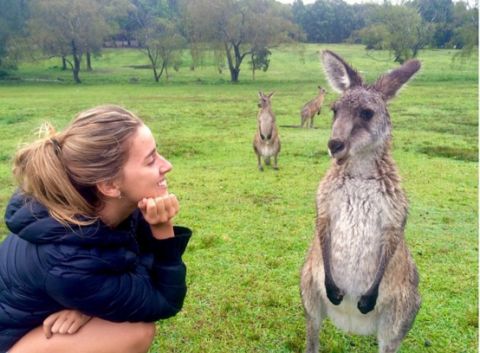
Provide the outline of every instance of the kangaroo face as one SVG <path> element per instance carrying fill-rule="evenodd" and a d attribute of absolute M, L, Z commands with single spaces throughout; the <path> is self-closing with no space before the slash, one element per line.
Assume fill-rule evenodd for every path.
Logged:
<path fill-rule="evenodd" d="M 260 92 L 259 94 L 259 98 L 258 105 L 257 103 L 258 108 L 268 108 L 271 106 L 270 97 L 272 96 L 268 95 L 264 95 L 264 94 Z"/>
<path fill-rule="evenodd" d="M 401 66 L 379 77 L 373 85 L 366 85 L 360 75 L 338 55 L 327 50 L 322 53 L 322 59 L 326 75 L 331 87 L 343 95 L 331 106 L 334 114 L 331 136 L 328 145 L 330 155 L 335 158 L 338 164 L 343 164 L 349 157 L 360 157 L 367 154 L 374 155 L 376 149 L 380 150 L 390 136 L 391 132 L 390 118 L 386 106 L 387 101 L 393 98 L 399 89 L 420 69 L 420 63 L 417 59 L 408 61 Z"/>
<path fill-rule="evenodd" d="M 381 95 L 374 90 L 363 87 L 357 87 L 345 92 L 341 98 L 332 104 L 333 119 L 330 139 L 328 143 L 328 147 L 330 155 L 337 160 L 337 164 L 341 164 L 351 157 L 361 157 L 362 153 L 370 153 L 378 147 L 383 145 L 386 139 L 390 136 L 391 126 L 389 115 L 384 101 Z"/>

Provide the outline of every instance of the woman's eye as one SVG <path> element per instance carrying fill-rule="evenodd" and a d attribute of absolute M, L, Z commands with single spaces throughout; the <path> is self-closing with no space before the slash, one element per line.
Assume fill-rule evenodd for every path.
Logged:
<path fill-rule="evenodd" d="M 146 165 L 151 166 L 155 163 L 156 159 L 157 158 L 153 157 L 152 158 L 148 163 L 148 164 Z"/>
<path fill-rule="evenodd" d="M 367 121 L 371 120 L 374 115 L 374 111 L 370 109 L 362 109 L 360 113 L 360 118 L 365 121 Z"/>

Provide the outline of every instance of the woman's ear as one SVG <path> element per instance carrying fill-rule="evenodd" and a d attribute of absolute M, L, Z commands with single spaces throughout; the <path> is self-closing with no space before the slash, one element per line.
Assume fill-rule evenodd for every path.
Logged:
<path fill-rule="evenodd" d="M 122 195 L 119 185 L 119 183 L 115 180 L 106 180 L 108 181 L 103 181 L 99 182 L 96 184 L 97 188 L 101 194 L 107 197 L 112 198 L 120 198 Z"/>

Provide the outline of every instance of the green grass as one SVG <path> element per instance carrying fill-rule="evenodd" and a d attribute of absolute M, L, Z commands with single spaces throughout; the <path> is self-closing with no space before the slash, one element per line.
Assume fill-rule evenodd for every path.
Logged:
<path fill-rule="evenodd" d="M 303 103 L 315 95 L 317 84 L 327 88 L 326 107 L 338 96 L 328 88 L 317 54 L 326 46 L 308 45 L 279 48 L 273 52 L 269 72 L 258 72 L 253 82 L 246 66 L 242 67 L 239 84 L 230 85 L 228 72 L 218 73 L 205 58 L 206 65 L 190 72 L 187 54 L 180 72 L 172 71 L 170 81 L 154 84 L 150 70 L 133 68 L 148 64 L 142 54 L 128 50 L 110 50 L 94 61 L 93 73 L 82 73 L 83 85 L 72 84 L 71 74 L 59 71 L 57 59 L 22 65 L 14 74 L 19 80 L 0 82 L 0 204 L 3 211 L 14 186 L 10 173 L 10 158 L 19 144 L 28 140 L 43 120 L 49 120 L 60 129 L 79 111 L 104 102 L 119 104 L 138 113 L 154 131 L 161 152 L 173 162 L 174 169 L 169 176 L 170 190 L 179 196 L 182 207 L 177 223 L 193 227 L 194 235 L 183 260 L 187 263 L 189 291 L 183 311 L 175 318 L 158 323 L 158 334 L 151 352 L 213 353 L 300 352 L 304 349 L 304 319 L 299 293 L 299 271 L 314 231 L 316 189 L 330 162 L 326 151 L 331 115 L 327 107 L 316 121 L 317 130 L 306 130 L 283 127 L 299 124 L 299 111 Z M 420 272 L 423 303 L 414 325 L 399 352 L 476 353 L 478 344 L 478 198 L 478 57 L 464 63 L 451 61 L 455 51 L 436 50 L 420 52 L 423 69 L 390 105 L 394 131 L 394 153 L 410 203 L 410 213 L 405 235 Z M 268 168 L 262 173 L 258 172 L 251 144 L 255 129 L 258 90 L 274 91 L 273 108 L 277 116 L 282 142 L 278 173 Z M 394 66 L 387 52 L 367 53 L 359 46 L 329 45 L 371 80 Z M 324 353 L 372 352 L 377 350 L 374 337 L 360 337 L 343 334 L 326 321 L 320 338 Z M 64 81 L 48 82 L 38 80 L 54 80 L 59 77 Z"/>

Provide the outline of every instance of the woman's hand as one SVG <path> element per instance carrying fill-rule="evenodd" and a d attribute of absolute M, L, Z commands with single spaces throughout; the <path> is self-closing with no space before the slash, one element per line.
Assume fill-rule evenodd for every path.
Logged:
<path fill-rule="evenodd" d="M 87 316 L 76 310 L 65 309 L 58 312 L 52 314 L 45 319 L 43 323 L 43 328 L 46 338 L 50 338 L 54 334 L 74 334 L 91 319 L 91 316 Z"/>
<path fill-rule="evenodd" d="M 173 219 L 179 211 L 179 202 L 174 194 L 167 194 L 169 195 L 153 198 L 145 198 L 139 201 L 138 205 L 146 221 L 150 224 L 154 238 L 163 239 L 175 236 L 174 235 L 173 230 L 173 225 L 172 221 Z"/>

